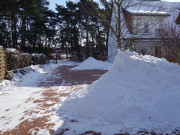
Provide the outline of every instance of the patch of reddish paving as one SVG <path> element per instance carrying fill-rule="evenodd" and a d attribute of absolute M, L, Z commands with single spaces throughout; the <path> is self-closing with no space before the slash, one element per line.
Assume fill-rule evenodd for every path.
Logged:
<path fill-rule="evenodd" d="M 49 130 L 49 134 L 50 133 L 52 134 L 54 131 L 48 127 L 54 126 L 54 124 L 52 123 L 48 123 L 48 117 L 46 116 L 43 117 L 40 117 L 32 119 L 31 120 L 30 122 L 28 119 L 27 119 L 22 122 L 14 129 L 3 133 L 3 135 L 26 135 L 30 134 L 28 135 L 32 134 L 31 129 L 38 128 L 36 127 Z"/>
<path fill-rule="evenodd" d="M 36 107 L 35 107 L 29 111 L 25 111 L 25 112 L 20 120 L 21 121 L 23 121 L 13 129 L 5 132 L 0 131 L 0 134 L 5 135 L 15 135 L 15 134 L 20 135 L 24 135 L 37 134 L 38 130 L 40 129 L 44 129 L 48 130 L 51 135 L 54 131 L 53 130 L 54 125 L 55 127 L 55 123 L 50 123 L 50 119 L 52 114 L 51 109 L 54 105 L 59 103 L 62 96 L 63 97 L 67 97 L 71 92 L 82 89 L 84 84 L 88 85 L 92 83 L 96 80 L 99 79 L 100 76 L 106 72 L 107 71 L 101 70 L 94 70 L 74 71 L 70 71 L 70 68 L 74 67 L 72 66 L 61 66 L 56 69 L 52 71 L 51 70 L 52 76 L 48 78 L 47 79 L 47 80 L 40 83 L 39 82 L 39 86 L 44 87 L 41 91 L 35 92 L 34 92 L 32 96 L 28 98 L 25 102 L 26 103 L 30 102 L 36 105 Z M 58 88 L 53 88 L 53 86 L 63 86 L 64 90 L 58 91 Z M 37 99 L 33 96 L 37 94 L 42 96 L 40 97 L 42 98 Z M 32 117 L 34 116 L 38 116 L 36 115 L 40 113 L 42 117 Z M 63 132 L 63 133 L 68 130 L 66 128 Z M 72 120 L 72 122 L 76 122 L 76 120 Z M 9 109 L 5 110 L 8 111 Z"/>
<path fill-rule="evenodd" d="M 69 70 L 75 66 L 63 66 L 59 67 L 55 70 L 52 71 L 52 76 L 55 76 L 59 78 L 50 78 L 45 82 L 41 82 L 40 85 L 41 86 L 59 86 L 59 85 L 66 86 L 78 85 L 87 84 L 92 84 L 94 81 L 99 79 L 101 75 L 108 71 L 104 70 L 84 70 L 70 71 L 72 70 Z M 60 78 L 62 79 L 59 79 Z"/>
<path fill-rule="evenodd" d="M 9 111 L 11 109 L 7 109 L 4 111 Z"/>
<path fill-rule="evenodd" d="M 0 118 L 3 119 L 7 117 L 3 116 Z"/>

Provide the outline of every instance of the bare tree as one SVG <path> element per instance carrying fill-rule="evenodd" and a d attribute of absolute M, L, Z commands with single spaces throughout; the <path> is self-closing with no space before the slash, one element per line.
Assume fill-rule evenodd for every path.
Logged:
<path fill-rule="evenodd" d="M 164 54 L 166 59 L 172 62 L 176 62 L 180 63 L 180 28 L 175 26 L 176 25 L 169 24 L 165 24 L 167 25 L 162 25 L 160 29 L 159 30 L 159 34 L 161 37 L 165 52 L 165 54 Z"/>
<path fill-rule="evenodd" d="M 146 37 L 148 38 L 154 36 L 156 37 L 156 30 L 154 33 L 148 34 L 148 30 L 149 31 L 154 28 L 154 29 L 158 29 L 154 27 L 159 27 L 158 23 L 159 24 L 166 21 L 164 21 L 167 17 L 173 8 L 167 10 L 165 5 L 160 1 L 151 2 L 143 0 L 111 0 L 113 7 L 112 5 L 113 10 L 112 15 L 112 19 L 109 21 L 106 16 L 106 15 L 101 13 L 98 9 L 95 9 L 96 12 L 101 19 L 105 22 L 106 22 L 109 27 L 111 32 L 110 33 L 113 40 L 114 38 L 115 43 L 114 44 L 120 49 L 122 49 L 124 42 L 129 43 L 134 41 L 137 37 L 140 38 Z"/>

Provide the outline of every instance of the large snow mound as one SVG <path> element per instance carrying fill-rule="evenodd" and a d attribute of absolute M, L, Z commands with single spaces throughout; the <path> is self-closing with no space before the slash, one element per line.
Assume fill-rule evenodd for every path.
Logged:
<path fill-rule="evenodd" d="M 180 127 L 180 66 L 177 64 L 167 62 L 166 60 L 147 55 L 145 56 L 139 55 L 134 52 L 119 52 L 114 62 L 107 73 L 102 76 L 101 78 L 86 89 L 72 93 L 62 105 L 59 111 L 63 112 L 84 118 L 97 120 L 98 119 L 107 123 L 114 124 L 118 124 L 122 128 L 150 128 L 157 128 Z"/>
<path fill-rule="evenodd" d="M 77 66 L 71 69 L 72 70 L 80 70 L 95 69 L 99 69 L 108 70 L 108 69 L 111 64 L 112 63 L 106 62 L 105 62 L 98 60 L 94 59 L 96 58 L 90 57 L 88 58 L 81 63 Z"/>

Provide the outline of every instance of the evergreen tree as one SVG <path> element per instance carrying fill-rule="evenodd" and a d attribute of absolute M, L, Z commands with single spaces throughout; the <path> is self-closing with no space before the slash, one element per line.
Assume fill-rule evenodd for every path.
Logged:
<path fill-rule="evenodd" d="M 66 53 L 70 52 L 72 58 L 75 59 L 80 59 L 80 53 L 79 34 L 79 26 L 81 18 L 81 15 L 78 7 L 77 4 L 76 4 L 71 1 L 70 1 L 66 3 L 66 7 L 61 6 L 57 6 L 57 8 L 56 8 L 58 12 L 58 17 L 61 23 L 61 27 L 60 34 L 61 39 L 60 41 L 63 49 L 64 47 L 66 51 Z"/>
<path fill-rule="evenodd" d="M 55 16 L 54 12 L 48 9 L 49 2 L 46 0 L 9 0 L 3 1 L 5 0 L 0 0 L 0 33 L 1 37 L 0 38 L 1 44 L 5 47 L 11 47 L 19 49 L 23 51 L 27 51 L 32 52 L 37 51 L 38 47 L 38 51 L 42 51 L 45 46 L 50 47 L 55 35 L 55 29 L 56 21 L 54 20 Z"/>

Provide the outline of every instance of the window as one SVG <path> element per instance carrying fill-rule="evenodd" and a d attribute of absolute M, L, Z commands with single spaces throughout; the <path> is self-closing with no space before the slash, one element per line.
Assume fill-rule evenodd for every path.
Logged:
<path fill-rule="evenodd" d="M 180 24 L 180 17 L 177 21 L 177 24 Z"/>
<path fill-rule="evenodd" d="M 149 27 L 147 22 L 145 23 L 144 24 L 144 33 L 148 33 L 149 31 Z"/>
<path fill-rule="evenodd" d="M 134 34 L 138 34 L 142 32 L 142 21 L 138 18 L 139 19 L 135 20 L 134 25 Z"/>
<path fill-rule="evenodd" d="M 153 36 L 160 36 L 160 29 L 155 29 L 155 35 Z"/>

